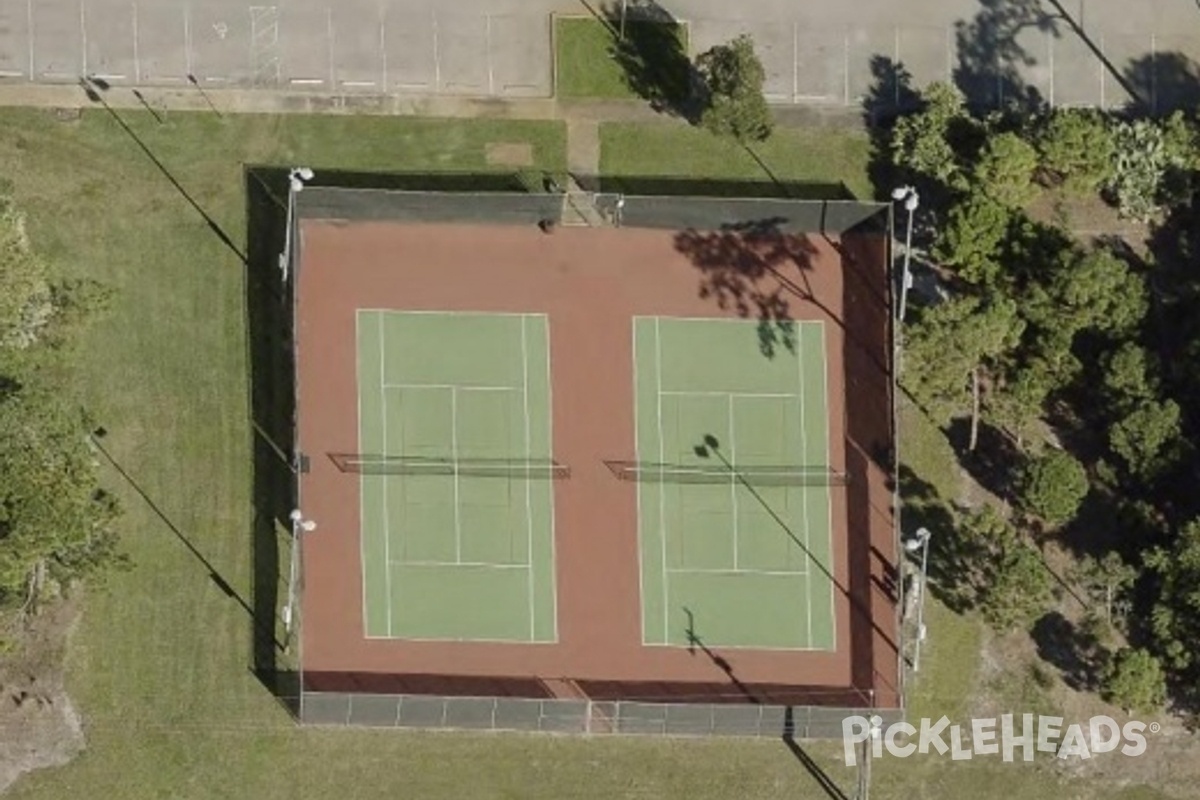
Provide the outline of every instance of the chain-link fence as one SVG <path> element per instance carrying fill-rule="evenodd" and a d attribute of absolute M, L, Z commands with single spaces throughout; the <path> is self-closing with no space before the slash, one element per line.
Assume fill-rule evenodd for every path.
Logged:
<path fill-rule="evenodd" d="M 756 737 L 809 739 L 842 738 L 844 718 L 878 713 L 886 724 L 903 718 L 902 710 L 742 704 L 648 703 L 630 701 L 465 697 L 306 692 L 300 705 L 300 721 L 305 724 L 424 729 L 482 730 L 598 734 L 627 734 Z"/>

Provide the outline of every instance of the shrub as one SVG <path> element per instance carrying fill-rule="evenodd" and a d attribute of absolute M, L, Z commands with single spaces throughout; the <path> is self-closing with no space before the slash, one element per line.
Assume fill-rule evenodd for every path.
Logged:
<path fill-rule="evenodd" d="M 1022 505 L 1025 511 L 1040 518 L 1052 526 L 1058 526 L 1070 520 L 1076 513 L 1089 488 L 1086 472 L 1082 464 L 1067 452 L 1052 449 L 1047 454 L 1033 460 L 1025 470 L 1022 482 Z"/>

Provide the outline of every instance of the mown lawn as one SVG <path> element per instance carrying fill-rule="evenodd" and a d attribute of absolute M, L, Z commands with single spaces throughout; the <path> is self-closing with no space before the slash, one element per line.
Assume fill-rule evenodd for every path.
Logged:
<path fill-rule="evenodd" d="M 781 743 L 414 733 L 299 728 L 251 672 L 251 590 L 252 474 L 244 269 L 238 258 L 108 114 L 97 109 L 74 121 L 27 109 L 0 111 L 0 155 L 19 201 L 30 215 L 32 239 L 67 272 L 91 275 L 117 288 L 115 308 L 89 333 L 79 358 L 79 388 L 96 421 L 108 430 L 105 444 L 137 489 L 108 468 L 108 480 L 125 501 L 124 543 L 134 565 L 86 598 L 86 612 L 70 648 L 69 689 L 84 718 L 89 750 L 71 765 L 25 777 L 10 793 L 21 800 L 59 800 L 63 798 L 321 800 L 332 797 L 458 800 L 462 798 L 696 800 L 832 797 Z M 172 115 L 160 126 L 147 115 L 121 112 L 178 183 L 239 248 L 246 247 L 243 163 L 355 170 L 486 168 L 485 145 L 494 142 L 530 142 L 539 167 L 556 172 L 565 166 L 564 130 L 557 124 L 368 118 Z M 1150 798 L 1083 783 L 1065 787 L 1045 768 L 931 759 L 877 762 L 874 795 L 877 800 L 954 797 Z M 853 794 L 854 772 L 839 763 L 840 747 L 824 744 L 806 749 L 846 796 Z M 718 150 L 704 157 L 674 154 L 673 170 L 716 170 Z M 644 169 L 629 143 L 609 168 Z M 820 162 L 807 154 L 792 161 L 795 176 Z M 185 537 L 220 577 L 223 587 L 178 538 Z M 930 648 L 930 676 L 937 675 L 938 647 Z"/>
<path fill-rule="evenodd" d="M 865 133 L 832 128 L 779 128 L 767 141 L 747 148 L 729 139 L 717 137 L 704 130 L 680 124 L 609 123 L 601 126 L 601 173 L 608 179 L 625 176 L 700 177 L 712 180 L 760 182 L 768 189 L 773 182 L 804 184 L 842 184 L 858 198 L 871 199 L 873 194 L 867 171 L 870 145 Z"/>
<path fill-rule="evenodd" d="M 619 23 L 614 21 L 613 27 L 593 17 L 562 17 L 555 20 L 555 90 L 558 97 L 566 99 L 638 99 L 637 78 L 630 75 L 615 56 L 619 33 Z M 687 50 L 687 31 L 684 25 L 630 20 L 626 23 L 626 41 L 638 46 L 639 63 L 648 63 L 652 70 L 663 63 L 675 63 Z"/>

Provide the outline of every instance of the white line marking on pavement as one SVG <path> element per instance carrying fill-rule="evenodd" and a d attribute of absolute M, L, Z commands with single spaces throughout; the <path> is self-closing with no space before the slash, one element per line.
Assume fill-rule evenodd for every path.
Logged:
<path fill-rule="evenodd" d="M 86 21 L 84 0 L 80 0 L 79 6 L 80 14 L 81 42 L 81 52 L 82 56 L 81 65 L 81 71 L 85 76 L 88 72 L 87 63 L 87 42 Z"/>
<path fill-rule="evenodd" d="M 184 35 L 185 67 L 188 75 L 194 75 L 192 53 L 190 30 L 190 5 L 185 4 L 183 11 Z"/>
<path fill-rule="evenodd" d="M 132 11 L 133 59 L 134 57 L 134 82 L 140 82 L 141 76 L 139 46 L 138 13 L 138 6 L 136 0 L 131 3 Z"/>
<path fill-rule="evenodd" d="M 28 0 L 27 7 L 28 37 L 29 65 L 29 76 L 31 80 L 35 79 L 35 74 L 36 70 L 35 63 L 35 32 L 34 23 L 33 0 Z"/>

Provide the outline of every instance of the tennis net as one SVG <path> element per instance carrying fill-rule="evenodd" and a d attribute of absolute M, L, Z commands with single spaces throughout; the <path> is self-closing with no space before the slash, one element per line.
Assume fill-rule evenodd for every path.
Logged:
<path fill-rule="evenodd" d="M 678 464 L 632 461 L 605 461 L 606 466 L 618 479 L 627 481 L 690 484 L 727 484 L 735 482 L 744 482 L 754 486 L 830 486 L 845 485 L 848 481 L 847 473 L 822 465 L 729 465 L 718 463 L 710 465 L 696 464 Z"/>
<path fill-rule="evenodd" d="M 405 475 L 487 477 L 523 479 L 561 479 L 570 477 L 570 468 L 551 459 L 537 458 L 465 458 L 410 456 L 352 453 L 329 453 L 330 459 L 341 472 L 374 475 Z"/>

